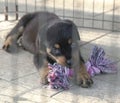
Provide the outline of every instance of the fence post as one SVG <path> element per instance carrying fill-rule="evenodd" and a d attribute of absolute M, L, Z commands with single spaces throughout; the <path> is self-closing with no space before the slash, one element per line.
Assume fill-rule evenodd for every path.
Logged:
<path fill-rule="evenodd" d="M 8 0 L 5 0 L 5 6 L 4 10 L 5 16 L 5 20 L 8 20 Z"/>
<path fill-rule="evenodd" d="M 15 0 L 15 10 L 16 16 L 16 20 L 18 20 L 18 0 Z"/>
<path fill-rule="evenodd" d="M 16 3 L 15 7 L 16 11 L 16 20 L 18 20 L 18 5 Z"/>

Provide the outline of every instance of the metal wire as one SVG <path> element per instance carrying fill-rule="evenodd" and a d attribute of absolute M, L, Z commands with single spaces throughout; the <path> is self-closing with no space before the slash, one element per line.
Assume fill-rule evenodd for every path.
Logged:
<path fill-rule="evenodd" d="M 93 15 L 92 19 L 93 17 L 92 24 L 93 29 L 94 27 L 94 10 L 95 0 L 93 0 Z"/>
<path fill-rule="evenodd" d="M 37 1 L 35 0 L 35 12 L 37 9 Z"/>
<path fill-rule="evenodd" d="M 18 20 L 18 0 L 15 0 L 15 6 L 16 16 L 16 20 Z"/>
<path fill-rule="evenodd" d="M 82 27 L 84 27 L 84 13 L 85 9 L 84 11 L 85 0 L 83 0 L 83 22 Z"/>
<path fill-rule="evenodd" d="M 74 22 L 75 14 L 74 10 L 75 6 L 74 8 L 75 4 L 75 1 L 73 0 L 73 20 Z"/>
<path fill-rule="evenodd" d="M 65 0 L 63 0 L 63 18 L 65 18 Z"/>
<path fill-rule="evenodd" d="M 44 11 L 46 11 L 46 0 L 42 0 L 44 1 L 44 6 L 43 4 L 44 8 Z"/>
<path fill-rule="evenodd" d="M 96 10 L 96 5 L 95 7 L 97 1 L 96 0 L 92 0 L 92 7 L 89 8 L 93 11 L 92 12 L 86 11 L 86 5 L 88 1 L 86 0 L 80 0 L 79 2 L 81 3 L 80 6 L 82 5 L 82 9 L 78 10 L 75 9 L 75 4 L 79 1 L 73 0 L 72 6 L 71 4 L 70 7 L 72 7 L 72 11 L 70 8 L 70 10 L 65 8 L 67 3 L 68 3 L 68 0 L 63 0 L 62 7 L 62 8 L 56 6 L 59 1 L 55 0 L 52 1 L 53 6 L 51 7 L 46 7 L 48 2 L 48 0 L 34 0 L 34 5 L 32 5 L 34 9 L 34 11 L 39 10 L 41 11 L 41 8 L 43 8 L 45 12 L 46 11 L 49 9 L 52 9 L 54 13 L 57 13 L 57 15 L 63 18 L 69 18 L 73 20 L 74 22 L 76 21 L 80 21 L 80 23 L 76 24 L 78 27 L 87 28 L 99 29 L 103 30 L 118 31 L 120 32 L 120 30 L 119 26 L 116 26 L 116 24 L 120 25 L 120 19 L 115 19 L 116 17 L 117 16 L 117 18 L 120 18 L 120 13 L 117 13 L 117 15 L 116 15 L 116 11 L 118 12 L 119 8 L 120 10 L 120 4 L 117 4 L 116 6 L 116 0 L 112 0 L 114 1 L 110 3 L 112 4 L 111 8 L 106 10 L 106 0 L 102 0 L 100 1 L 102 5 L 101 8 L 102 12 L 95 12 Z M 28 1 L 29 0 L 25 0 L 24 7 L 25 5 L 25 10 L 20 10 L 19 5 L 21 4 L 18 4 L 18 0 L 15 0 L 15 11 L 11 11 L 8 4 L 11 2 L 7 0 L 4 0 L 3 5 L 4 3 L 4 9 L 3 13 L 1 10 L 0 13 L 5 16 L 4 20 L 9 20 L 9 13 L 13 13 L 13 16 L 15 13 L 15 20 L 18 20 L 19 14 L 21 15 L 22 12 L 22 14 L 26 13 L 31 12 L 28 7 L 28 5 L 31 6 Z M 72 13 L 72 14 L 68 16 L 66 13 L 67 13 L 67 11 Z M 107 25 L 111 24 L 111 27 L 106 27 L 106 23 L 108 23 Z M 89 14 L 93 16 L 90 16 L 86 15 L 87 12 Z M 96 26 L 97 24 L 95 23 L 100 22 L 100 26 L 99 23 L 97 27 Z M 43 3 L 43 5 L 42 6 L 37 3 Z M 62 15 L 61 12 L 59 15 L 58 11 L 62 11 Z M 106 18 L 108 16 L 113 19 Z M 87 20 L 89 25 L 86 25 L 87 21 L 86 23 Z M 77 16 L 78 12 L 79 13 L 80 16 Z M 101 16 L 101 18 L 95 18 L 98 17 Z M 111 13 L 112 11 L 112 14 L 108 14 Z M 80 24 L 82 25 L 77 25 Z M 43 2 L 40 2 L 41 1 Z"/>
<path fill-rule="evenodd" d="M 103 0 L 103 10 L 102 15 L 103 13 L 102 18 L 102 29 L 104 29 L 104 14 L 105 10 L 104 12 L 105 4 L 105 0 Z"/>
<path fill-rule="evenodd" d="M 55 4 L 57 3 L 55 1 L 57 0 L 52 1 L 55 3 L 53 4 L 54 14 L 56 12 L 55 8 L 56 8 Z"/>
<path fill-rule="evenodd" d="M 26 13 L 28 12 L 27 8 L 28 10 L 27 5 L 27 0 L 25 0 L 25 3 Z"/>
<path fill-rule="evenodd" d="M 115 8 L 114 10 L 115 6 L 115 0 L 113 0 L 113 11 L 112 24 L 112 31 L 114 31 L 114 24 L 115 12 Z"/>

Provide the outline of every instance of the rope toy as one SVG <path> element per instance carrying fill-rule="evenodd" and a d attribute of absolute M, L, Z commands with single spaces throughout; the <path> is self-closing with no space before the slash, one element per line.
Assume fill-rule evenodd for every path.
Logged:
<path fill-rule="evenodd" d="M 116 63 L 112 61 L 105 57 L 105 52 L 103 48 L 100 48 L 96 46 L 93 48 L 93 50 L 89 59 L 86 63 L 86 67 L 88 72 L 91 76 L 93 76 L 97 74 L 104 73 L 116 73 L 117 71 Z"/>
<path fill-rule="evenodd" d="M 110 60 L 105 57 L 105 50 L 104 52 L 103 48 L 98 48 L 100 47 L 95 46 L 92 51 L 91 55 L 88 61 L 85 63 L 87 71 L 90 75 L 91 76 L 95 76 L 96 74 L 105 73 L 116 73 L 117 71 L 116 63 Z M 54 63 L 52 66 L 52 64 L 48 64 L 49 72 L 47 78 L 49 83 L 49 87 L 53 89 L 65 89 L 63 90 L 69 89 L 70 83 L 70 77 L 72 77 L 74 73 L 73 69 L 68 68 L 65 66 L 63 66 L 58 63 Z"/>
<path fill-rule="evenodd" d="M 53 89 L 66 89 L 64 90 L 69 89 L 69 84 L 70 86 L 69 81 L 70 77 L 73 76 L 73 72 L 72 69 L 70 69 L 65 66 L 63 66 L 57 63 L 52 64 L 54 65 L 48 64 L 48 68 L 50 69 L 47 77 L 49 83 L 49 87 Z"/>

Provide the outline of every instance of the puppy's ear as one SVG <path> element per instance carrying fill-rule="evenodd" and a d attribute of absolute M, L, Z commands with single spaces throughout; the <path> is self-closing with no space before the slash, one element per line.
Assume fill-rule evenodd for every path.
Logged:
<path fill-rule="evenodd" d="M 74 26 L 73 25 L 73 22 L 69 20 L 64 20 L 62 21 L 70 27 Z"/>
<path fill-rule="evenodd" d="M 63 21 L 69 25 L 69 29 L 73 31 L 71 31 L 72 33 L 72 42 L 74 42 L 74 43 L 80 40 L 79 32 L 77 27 L 74 22 L 73 22 L 70 20 L 65 20 Z"/>

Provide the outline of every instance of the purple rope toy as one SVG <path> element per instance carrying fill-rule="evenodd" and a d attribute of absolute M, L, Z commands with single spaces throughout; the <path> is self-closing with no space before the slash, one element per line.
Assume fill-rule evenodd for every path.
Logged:
<path fill-rule="evenodd" d="M 105 57 L 105 50 L 104 52 L 103 48 L 100 48 L 96 46 L 93 48 L 93 50 L 89 59 L 86 63 L 86 67 L 88 72 L 91 76 L 95 76 L 96 74 L 105 73 L 116 73 L 117 71 L 116 63 L 110 60 Z"/>
<path fill-rule="evenodd" d="M 96 45 L 93 49 L 93 50 L 89 59 L 85 64 L 86 65 L 87 71 L 90 75 L 91 76 L 95 76 L 96 74 L 105 73 L 116 73 L 117 71 L 116 63 L 114 62 L 113 62 L 105 57 L 105 50 L 104 52 L 103 48 L 98 48 Z M 69 89 L 70 82 L 69 84 L 70 77 L 72 77 L 74 73 L 73 69 L 70 69 L 57 63 L 52 64 L 54 65 L 50 64 L 48 64 L 48 68 L 50 69 L 47 77 L 49 83 L 49 87 L 53 89 Z"/>
<path fill-rule="evenodd" d="M 49 84 L 50 88 L 55 89 L 69 89 L 69 80 L 70 78 L 73 74 L 73 70 L 61 65 L 57 63 L 52 64 L 54 65 L 48 64 L 48 68 L 50 69 L 47 77 L 48 79 Z"/>

